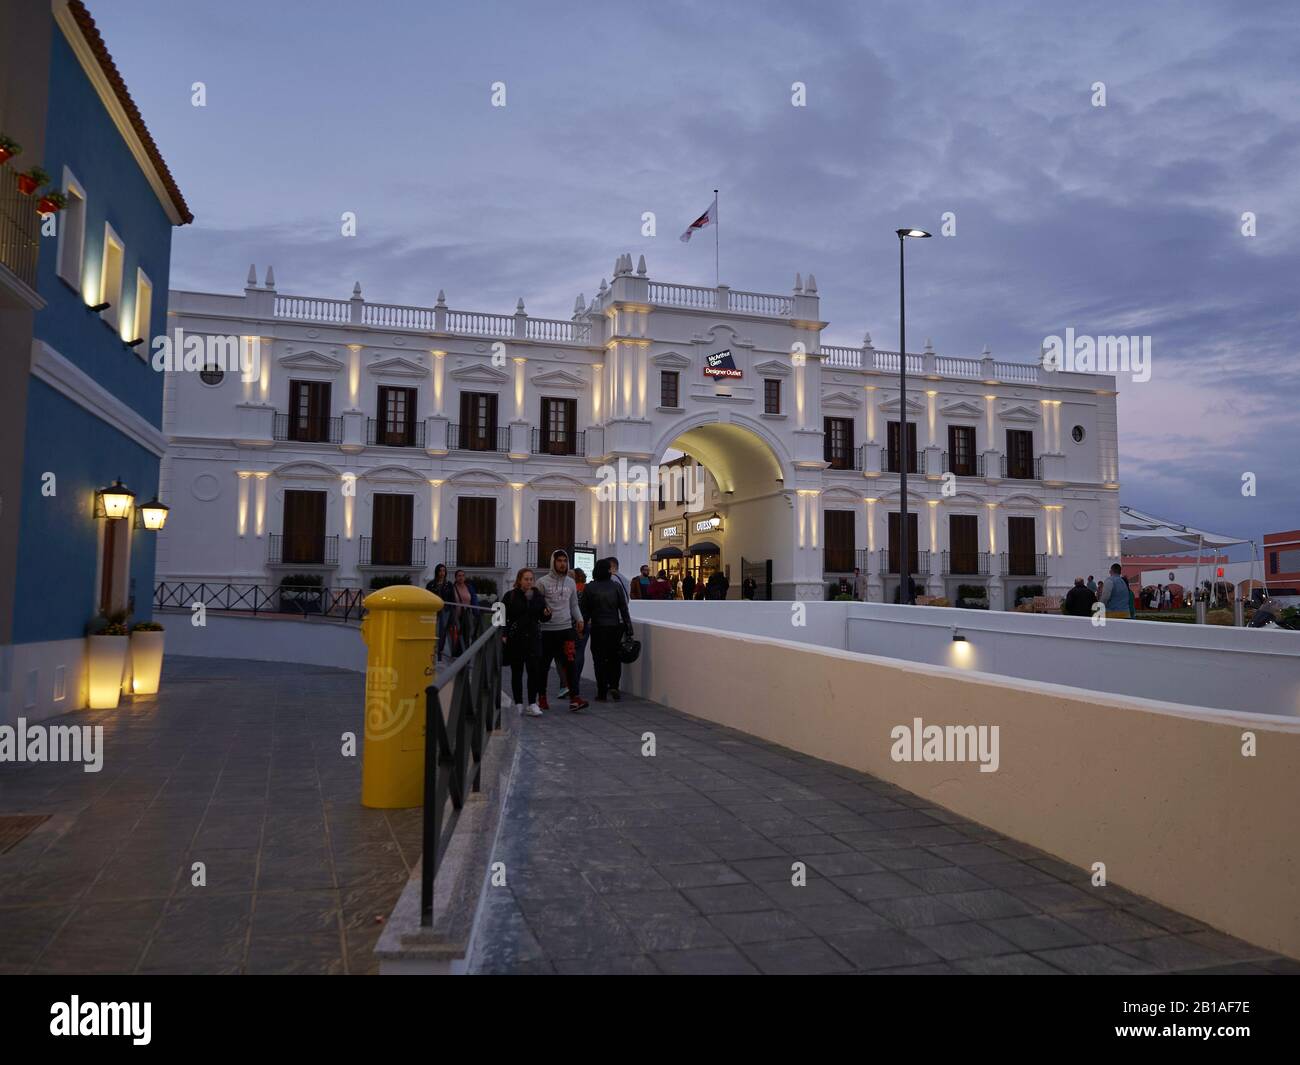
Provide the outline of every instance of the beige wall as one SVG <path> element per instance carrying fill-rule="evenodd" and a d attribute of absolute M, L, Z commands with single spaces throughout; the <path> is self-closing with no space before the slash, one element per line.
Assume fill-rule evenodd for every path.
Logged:
<path fill-rule="evenodd" d="M 679 710 L 875 776 L 1085 869 L 1104 861 L 1109 881 L 1265 948 L 1300 957 L 1300 837 L 1296 802 L 1300 792 L 1300 721 L 1182 707 L 1150 700 L 1094 695 L 1083 690 L 810 647 L 762 637 L 734 636 L 700 628 L 642 621 L 636 631 L 644 646 L 640 660 L 624 670 L 624 687 Z M 982 774 L 976 764 L 892 762 L 890 730 L 918 716 L 927 724 L 1000 726 L 1000 769 Z M 1242 757 L 1242 733 L 1250 729 L 1257 736 L 1258 756 Z"/>

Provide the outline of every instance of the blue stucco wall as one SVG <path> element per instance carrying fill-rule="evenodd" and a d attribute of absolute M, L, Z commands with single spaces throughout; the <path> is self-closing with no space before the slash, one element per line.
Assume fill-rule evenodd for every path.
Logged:
<path fill-rule="evenodd" d="M 54 30 L 45 157 L 42 166 L 61 187 L 66 164 L 87 192 L 82 286 L 91 285 L 90 300 L 97 296 L 106 221 L 124 243 L 122 321 L 133 321 L 137 267 L 143 269 L 154 285 L 150 334 L 138 350 L 148 357 L 152 338 L 165 332 L 172 226 L 158 198 L 103 105 L 61 31 Z M 87 309 L 86 298 L 57 277 L 57 240 L 46 236 L 42 245 L 38 269 L 38 289 L 48 305 L 36 315 L 34 333 L 154 424 L 160 426 L 164 375 L 154 372 L 147 360 L 126 347 L 117 331 Z"/>
<path fill-rule="evenodd" d="M 45 383 L 34 378 L 29 382 L 28 424 L 57 426 L 59 431 L 44 439 L 40 448 L 28 447 L 24 458 L 22 528 L 16 583 L 14 643 L 74 638 L 82 635 L 97 611 L 98 589 L 96 582 L 99 523 L 93 517 L 95 492 L 120 477 L 142 503 L 152 497 L 158 488 L 158 458 Z M 150 618 L 157 534 L 136 528 L 132 533 L 130 571 L 135 583 L 134 621 Z M 40 492 L 44 473 L 55 473 L 56 495 L 47 497 Z"/>
<path fill-rule="evenodd" d="M 153 497 L 159 486 L 159 458 L 43 381 L 32 378 L 29 383 L 13 639 L 17 643 L 79 638 L 97 611 L 98 520 L 93 517 L 95 491 L 121 478 L 141 503 Z M 172 226 L 162 205 L 62 33 L 57 27 L 52 36 L 45 158 L 39 162 L 61 188 L 65 164 L 87 192 L 82 285 L 98 286 L 106 221 L 124 244 L 122 320 L 133 320 L 137 266 L 145 270 L 154 286 L 149 340 L 165 330 Z M 85 298 L 57 276 L 57 240 L 43 237 L 38 270 L 38 290 L 48 303 L 35 317 L 33 333 L 103 388 L 160 428 L 164 377 L 122 342 L 119 332 L 88 311 Z M 130 576 L 136 622 L 150 618 L 157 534 L 133 529 Z M 57 494 L 49 498 L 41 493 L 44 474 L 56 475 Z"/>

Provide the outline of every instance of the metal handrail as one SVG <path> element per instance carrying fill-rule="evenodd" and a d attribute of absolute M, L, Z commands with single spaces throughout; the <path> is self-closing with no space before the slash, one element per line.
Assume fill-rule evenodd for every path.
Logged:
<path fill-rule="evenodd" d="M 315 617 L 340 619 L 346 622 L 360 621 L 366 612 L 362 602 L 368 593 L 361 589 L 332 589 L 322 586 L 268 586 L 242 583 L 168 582 L 155 583 L 153 602 L 155 609 L 192 609 L 195 603 L 201 603 L 204 609 L 252 614 L 281 615 L 304 618 Z M 281 609 L 287 604 L 295 606 L 292 610 Z"/>
<path fill-rule="evenodd" d="M 502 644 L 500 629 L 491 623 L 492 607 L 463 606 L 479 625 L 489 622 L 462 655 L 426 688 L 421 879 L 421 926 L 432 925 L 434 883 L 445 848 L 453 835 L 467 795 L 480 791 L 482 763 L 488 739 L 501 726 Z M 451 693 L 445 720 L 440 693 L 451 683 Z M 448 818 L 445 809 L 449 800 L 452 808 Z"/>

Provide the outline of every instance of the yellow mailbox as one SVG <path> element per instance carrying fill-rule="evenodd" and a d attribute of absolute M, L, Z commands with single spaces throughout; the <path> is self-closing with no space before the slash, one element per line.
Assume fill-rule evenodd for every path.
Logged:
<path fill-rule="evenodd" d="M 364 599 L 367 615 L 360 628 L 367 647 L 364 741 L 362 773 L 362 805 L 369 808 L 391 809 L 418 807 L 422 804 L 424 763 L 425 689 L 433 682 L 438 613 L 444 605 L 440 597 L 422 588 L 396 584 L 379 590 Z"/>

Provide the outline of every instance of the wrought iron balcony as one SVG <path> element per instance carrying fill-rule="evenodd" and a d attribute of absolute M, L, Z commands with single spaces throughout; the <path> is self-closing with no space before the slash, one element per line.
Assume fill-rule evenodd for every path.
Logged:
<path fill-rule="evenodd" d="M 505 569 L 509 564 L 509 540 L 504 540 L 481 542 L 461 542 L 455 539 L 447 539 L 445 543 L 445 553 L 444 562 L 450 568 L 486 568 Z"/>
<path fill-rule="evenodd" d="M 393 543 L 381 541 L 376 545 L 373 537 L 361 536 L 359 566 L 393 566 L 413 568 L 424 568 L 426 556 L 426 538 L 419 538 Z"/>
<path fill-rule="evenodd" d="M 296 564 L 337 566 L 339 558 L 339 535 L 311 537 L 287 537 L 282 534 L 270 534 L 269 539 L 268 563 L 272 565 L 292 565 Z"/>
<path fill-rule="evenodd" d="M 325 416 L 315 417 L 294 416 L 286 412 L 276 412 L 274 416 L 273 439 L 277 441 L 310 442 L 336 444 L 341 444 L 343 435 L 342 418 Z"/>
<path fill-rule="evenodd" d="M 948 551 L 944 550 L 941 557 L 942 574 L 946 576 L 972 576 L 985 577 L 989 576 L 990 557 L 988 552 Z"/>
<path fill-rule="evenodd" d="M 448 450 L 455 450 L 489 452 L 509 452 L 509 428 L 501 427 L 484 430 L 471 426 L 464 426 L 454 423 L 448 426 Z"/>
<path fill-rule="evenodd" d="M 883 576 L 888 575 L 898 575 L 900 566 L 899 551 L 892 549 L 882 549 L 878 551 L 879 557 L 879 574 Z M 930 572 L 930 552 L 927 550 L 909 553 L 909 562 L 912 575 L 917 576 L 928 576 Z"/>
<path fill-rule="evenodd" d="M 942 472 L 951 473 L 957 476 L 984 477 L 984 455 L 976 454 L 967 458 L 965 462 L 957 462 L 950 452 L 944 450 L 942 460 Z"/>
<path fill-rule="evenodd" d="M 1002 454 L 1000 465 L 1002 479 L 1042 480 L 1042 461 L 1041 456 L 1036 456 L 1024 461 L 1010 461 L 1008 455 Z"/>
<path fill-rule="evenodd" d="M 396 429 L 391 428 L 385 420 L 367 419 L 366 445 L 371 446 L 406 447 L 423 448 L 425 439 L 425 423 L 419 420 Z"/>
<path fill-rule="evenodd" d="M 37 283 L 37 265 L 39 256 L 41 219 L 36 210 L 38 199 L 37 195 L 23 195 L 18 190 L 15 166 L 11 163 L 0 167 L 0 263 L 30 290 L 35 291 Z"/>
<path fill-rule="evenodd" d="M 1001 575 L 1005 577 L 1043 577 L 1047 575 L 1046 554 L 1040 553 L 1032 555 L 1022 554 L 1012 554 L 1004 552 L 1001 556 Z"/>
<path fill-rule="evenodd" d="M 531 453 L 558 456 L 585 456 L 585 431 L 570 433 L 543 432 L 538 426 L 531 429 Z"/>

